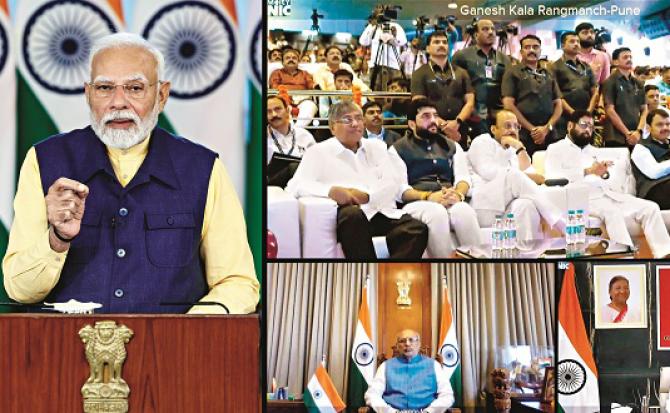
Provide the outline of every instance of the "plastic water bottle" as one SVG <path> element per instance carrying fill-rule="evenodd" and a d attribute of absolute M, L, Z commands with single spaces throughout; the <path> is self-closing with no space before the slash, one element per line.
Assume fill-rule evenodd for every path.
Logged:
<path fill-rule="evenodd" d="M 503 249 L 516 249 L 516 238 L 517 234 L 516 225 L 513 214 L 512 213 L 508 213 L 505 220 L 504 225 L 504 230 L 505 234 L 503 244 Z"/>
<path fill-rule="evenodd" d="M 586 243 L 586 220 L 583 209 L 577 209 L 575 217 L 576 217 L 577 233 L 577 243 Z"/>
<path fill-rule="evenodd" d="M 577 227 L 575 223 L 575 210 L 568 210 L 568 216 L 565 231 L 566 245 L 571 245 L 576 243 L 576 233 Z"/>
<path fill-rule="evenodd" d="M 503 223 L 503 215 L 496 215 L 495 221 L 493 227 L 491 244 L 492 246 L 492 250 L 497 251 L 501 250 L 503 248 L 504 232 L 505 229 Z"/>

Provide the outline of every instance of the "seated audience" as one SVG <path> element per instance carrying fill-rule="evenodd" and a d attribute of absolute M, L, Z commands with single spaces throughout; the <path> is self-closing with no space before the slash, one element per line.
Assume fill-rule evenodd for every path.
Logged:
<path fill-rule="evenodd" d="M 372 260 L 377 258 L 372 241 L 373 236 L 385 236 L 390 256 L 397 259 L 419 259 L 427 246 L 428 232 L 427 226 L 396 207 L 396 201 L 400 201 L 406 189 L 401 187 L 395 171 L 393 161 L 385 143 L 375 139 L 363 139 L 364 119 L 361 109 L 352 101 L 343 101 L 332 106 L 329 115 L 329 125 L 334 137 L 313 146 L 307 150 L 293 178 L 288 183 L 286 191 L 296 197 L 314 196 L 331 198 L 338 204 L 337 219 L 337 239 L 341 244 L 345 257 L 349 259 Z"/>
<path fill-rule="evenodd" d="M 390 146 L 399 139 L 402 137 L 398 132 L 383 127 L 382 109 L 380 104 L 374 101 L 369 101 L 362 108 L 365 120 L 365 125 L 364 138 L 376 139 L 380 139 Z"/>
<path fill-rule="evenodd" d="M 298 157 L 302 157 L 307 148 L 315 144 L 314 138 L 309 131 L 291 124 L 288 106 L 284 100 L 277 96 L 270 96 L 266 98 L 267 106 L 267 120 L 268 124 L 267 135 L 267 161 L 270 161 L 273 153 Z"/>
<path fill-rule="evenodd" d="M 321 90 L 337 90 L 335 83 L 335 79 L 334 74 L 339 70 L 346 70 L 352 73 L 352 85 L 358 86 L 363 91 L 368 91 L 369 87 L 355 75 L 355 72 L 349 64 L 343 62 L 342 55 L 342 51 L 336 45 L 332 45 L 325 48 L 326 63 L 320 63 L 313 74 L 314 80 Z"/>
<path fill-rule="evenodd" d="M 312 90 L 316 86 L 312 77 L 307 71 L 298 68 L 300 53 L 298 50 L 288 48 L 283 51 L 282 58 L 283 67 L 272 72 L 269 81 L 270 88 L 276 89 L 280 86 L 284 86 L 290 90 Z M 293 95 L 292 102 L 298 109 L 296 126 L 304 126 L 310 123 L 317 111 L 317 106 L 309 97 Z"/>
<path fill-rule="evenodd" d="M 525 146 L 519 138 L 520 125 L 514 113 L 508 110 L 502 110 L 495 114 L 491 128 L 493 135 L 483 134 L 474 139 L 468 152 L 468 159 L 475 175 L 473 177 L 472 205 L 475 209 L 481 226 L 488 227 L 494 224 L 496 216 L 509 212 L 513 213 L 517 224 L 517 236 L 519 240 L 529 240 L 542 238 L 540 217 L 544 218 L 550 226 L 561 230 L 564 225 L 560 211 L 547 199 L 538 186 L 544 181 L 541 175 L 535 174 Z"/>
<path fill-rule="evenodd" d="M 403 186 L 411 185 L 414 190 L 407 190 L 402 197 L 403 202 L 409 202 L 402 208 L 413 217 L 425 223 L 429 227 L 428 252 L 431 257 L 440 258 L 449 258 L 455 249 L 449 235 L 452 228 L 460 245 L 481 245 L 480 231 L 475 212 L 464 200 L 470 186 L 470 178 L 466 159 L 461 147 L 441 134 L 438 128 L 439 118 L 435 104 L 426 99 L 420 99 L 413 102 L 407 132 L 403 138 L 395 142 L 390 152 L 398 162 L 395 169 L 401 173 L 400 179 Z"/>
<path fill-rule="evenodd" d="M 670 147 L 669 143 L 670 131 L 670 115 L 664 109 L 653 109 L 646 118 L 649 126 L 649 138 L 642 140 L 635 146 L 631 155 L 631 159 L 636 182 L 636 191 L 638 196 L 656 202 L 662 210 L 670 209 Z"/>
<path fill-rule="evenodd" d="M 418 332 L 409 329 L 402 331 L 398 334 L 396 348 L 398 356 L 388 360 L 381 364 L 377 370 L 374 378 L 365 395 L 365 401 L 376 413 L 386 413 L 402 411 L 417 411 L 435 413 L 445 412 L 454 402 L 454 395 L 447 375 L 442 365 L 435 360 L 420 354 L 421 340 Z"/>
<path fill-rule="evenodd" d="M 614 165 L 611 161 L 599 160 L 599 151 L 591 145 L 594 126 L 592 114 L 582 111 L 576 111 L 569 117 L 568 134 L 564 139 L 549 146 L 545 159 L 545 174 L 547 178 L 564 178 L 572 182 L 579 182 L 589 185 L 589 214 L 601 219 L 604 223 L 609 239 L 622 244 L 632 246 L 633 242 L 626 226 L 625 219 L 629 216 L 641 226 L 654 257 L 660 258 L 670 254 L 670 237 L 666 229 L 659 207 L 656 203 L 610 189 L 608 182 L 610 175 L 609 169 Z"/>

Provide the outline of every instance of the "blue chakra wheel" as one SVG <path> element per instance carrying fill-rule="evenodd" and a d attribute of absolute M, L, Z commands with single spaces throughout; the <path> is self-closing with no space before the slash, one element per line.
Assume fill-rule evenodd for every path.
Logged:
<path fill-rule="evenodd" d="M 558 386 L 558 393 L 565 395 L 571 395 L 576 393 L 583 389 L 587 380 L 585 367 L 577 361 L 572 359 L 564 359 L 557 364 Z"/>
<path fill-rule="evenodd" d="M 170 94 L 176 98 L 189 99 L 202 97 L 217 89 L 229 76 L 234 66 L 236 55 L 236 43 L 233 27 L 226 17 L 211 5 L 198 1 L 181 1 L 162 8 L 152 16 L 141 34 L 163 53 L 166 61 L 165 78 L 172 83 Z"/>
<path fill-rule="evenodd" d="M 92 45 L 97 39 L 118 31 L 113 22 L 105 12 L 95 5 L 87 1 L 81 0 L 54 1 L 44 4 L 31 15 L 27 22 L 22 41 L 22 54 L 29 73 L 40 85 L 53 92 L 69 95 L 84 93 L 84 81 L 89 80 L 89 57 Z"/>
<path fill-rule="evenodd" d="M 263 59 L 263 50 L 261 37 L 262 31 L 262 21 L 259 21 L 253 33 L 253 37 L 251 42 L 249 54 L 251 61 L 251 66 L 255 80 L 259 85 L 263 84 L 262 80 L 261 69 L 261 63 Z"/>
<path fill-rule="evenodd" d="M 460 359 L 460 355 L 457 349 L 454 345 L 446 344 L 441 347 L 440 352 L 441 355 L 444 361 L 441 363 L 447 367 L 455 367 L 459 363 Z"/>
<path fill-rule="evenodd" d="M 362 366 L 366 366 L 371 364 L 374 360 L 373 354 L 374 352 L 372 345 L 369 343 L 362 343 L 358 345 L 355 351 L 355 361 L 358 365 Z"/>
<path fill-rule="evenodd" d="M 9 43 L 7 34 L 4 26 L 0 25 L 0 73 L 2 73 L 8 59 L 9 51 Z"/>

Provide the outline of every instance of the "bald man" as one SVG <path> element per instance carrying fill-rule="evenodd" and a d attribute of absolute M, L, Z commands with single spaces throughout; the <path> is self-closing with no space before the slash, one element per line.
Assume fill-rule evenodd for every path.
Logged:
<path fill-rule="evenodd" d="M 437 413 L 444 412 L 454 404 L 454 397 L 445 368 L 435 360 L 420 354 L 421 340 L 418 332 L 410 329 L 405 329 L 398 334 L 396 347 L 398 356 L 386 361 L 379 367 L 375 376 L 365 395 L 366 402 L 376 413 L 384 413 L 408 411 L 420 411 L 428 413 Z"/>

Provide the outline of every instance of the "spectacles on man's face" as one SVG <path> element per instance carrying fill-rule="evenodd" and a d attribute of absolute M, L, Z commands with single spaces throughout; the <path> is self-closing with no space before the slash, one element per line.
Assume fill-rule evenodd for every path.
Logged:
<path fill-rule="evenodd" d="M 109 99 L 115 92 L 117 87 L 121 86 L 126 97 L 136 100 L 140 100 L 145 98 L 148 89 L 154 85 L 162 83 L 162 81 L 155 82 L 150 84 L 139 81 L 135 81 L 127 83 L 119 84 L 108 82 L 89 82 L 88 85 L 92 89 L 94 97 L 101 99 Z"/>
<path fill-rule="evenodd" d="M 594 128 L 595 127 L 593 122 L 583 121 L 585 120 L 581 120 L 576 124 L 582 129 L 588 129 L 593 130 Z"/>
<path fill-rule="evenodd" d="M 358 123 L 362 123 L 364 120 L 363 116 L 359 115 L 355 116 L 345 116 L 336 121 L 338 123 L 346 125 L 350 125 L 354 124 L 354 122 Z"/>
<path fill-rule="evenodd" d="M 419 342 L 420 340 L 421 339 L 417 336 L 414 337 L 398 338 L 397 341 L 399 344 L 415 344 Z"/>
<path fill-rule="evenodd" d="M 503 130 L 513 130 L 520 131 L 522 127 L 521 126 L 520 124 L 516 123 L 509 122 L 505 122 L 503 125 Z"/>

